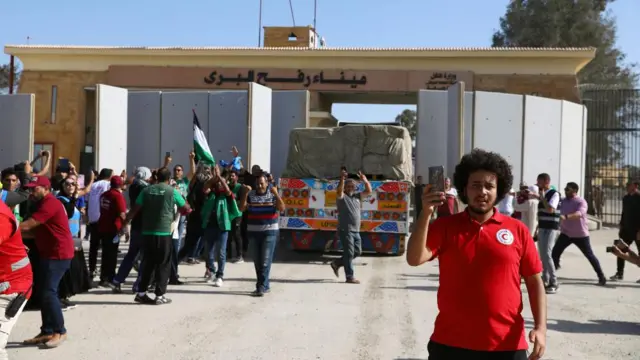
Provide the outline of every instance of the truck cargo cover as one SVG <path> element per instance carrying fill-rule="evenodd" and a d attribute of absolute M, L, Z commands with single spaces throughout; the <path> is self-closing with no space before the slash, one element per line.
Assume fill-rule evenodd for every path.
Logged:
<path fill-rule="evenodd" d="M 283 177 L 296 178 L 334 178 L 339 176 L 340 166 L 345 166 L 349 173 L 357 173 L 360 169 L 364 174 L 380 175 L 389 180 L 412 181 L 413 170 L 412 165 L 412 142 L 408 130 L 402 126 L 380 125 L 349 125 L 344 127 L 328 128 L 311 128 L 293 129 L 290 134 L 289 141 L 289 148 L 286 167 Z"/>

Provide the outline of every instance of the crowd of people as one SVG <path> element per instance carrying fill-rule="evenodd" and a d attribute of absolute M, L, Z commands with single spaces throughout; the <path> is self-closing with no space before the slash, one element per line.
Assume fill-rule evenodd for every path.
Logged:
<path fill-rule="evenodd" d="M 550 175 L 543 173 L 538 176 L 536 187 L 522 184 L 518 192 L 512 191 L 513 177 L 509 163 L 499 154 L 476 149 L 463 157 L 455 169 L 453 183 L 458 195 L 452 193 L 449 180 L 443 191 L 431 191 L 431 185 L 418 184 L 424 188 L 415 193 L 421 210 L 407 247 L 407 263 L 412 266 L 418 266 L 437 258 L 440 271 L 438 297 L 438 313 L 433 334 L 428 345 L 430 360 L 456 359 L 484 359 L 537 360 L 543 357 L 546 346 L 546 294 L 556 294 L 558 288 L 557 272 L 562 252 L 571 244 L 575 244 L 589 260 L 599 278 L 598 285 L 605 285 L 607 281 L 591 248 L 587 218 L 587 202 L 578 196 L 579 186 L 573 182 L 566 184 L 563 198 L 551 185 Z M 631 243 L 640 244 L 640 195 L 638 181 L 630 181 L 623 202 L 623 212 L 620 224 L 620 240 L 607 250 L 618 256 L 618 272 L 610 280 L 621 280 L 625 260 L 636 264 L 640 263 L 638 256 L 628 248 Z M 534 324 L 533 329 L 525 336 L 522 310 L 521 281 L 526 285 Z M 466 211 L 453 209 L 454 197 L 466 206 Z M 528 355 L 528 339 L 534 346 Z"/>
<path fill-rule="evenodd" d="M 537 176 L 535 185 L 520 184 L 519 190 L 509 189 L 496 205 L 496 209 L 500 214 L 520 220 L 527 228 L 531 237 L 536 241 L 538 250 L 543 266 L 543 278 L 547 294 L 555 294 L 558 290 L 556 271 L 560 269 L 560 258 L 565 249 L 572 244 L 577 246 L 592 266 L 598 279 L 598 285 L 604 286 L 609 281 L 623 280 L 625 260 L 633 262 L 635 253 L 629 251 L 629 246 L 636 242 L 640 251 L 640 211 L 640 181 L 634 180 L 627 183 L 626 189 L 627 193 L 623 199 L 623 209 L 620 220 L 619 241 L 610 252 L 618 257 L 616 273 L 607 279 L 591 246 L 587 212 L 588 208 L 587 201 L 579 195 L 579 185 L 574 182 L 566 183 L 564 190 L 564 196 L 552 186 L 550 174 L 542 173 Z M 456 189 L 452 187 L 450 179 L 445 178 L 445 200 L 435 208 L 433 218 L 449 216 L 463 211 L 464 207 Z M 422 208 L 422 195 L 427 185 L 423 183 L 422 176 L 418 176 L 416 183 L 416 213 L 419 214 Z"/>
<path fill-rule="evenodd" d="M 9 332 L 25 307 L 40 309 L 42 321 L 39 333 L 23 343 L 53 348 L 63 343 L 67 335 L 62 311 L 75 307 L 70 298 L 98 285 L 119 294 L 133 268 L 138 272 L 131 288 L 136 303 L 155 305 L 172 303 L 166 295 L 168 285 L 181 285 L 179 265 L 199 263 L 204 258 L 206 281 L 216 287 L 224 286 L 226 262 L 241 263 L 250 249 L 256 271 L 255 297 L 261 297 L 270 292 L 269 275 L 278 238 L 278 215 L 286 209 L 271 175 L 255 165 L 247 172 L 235 147 L 233 161 L 216 164 L 199 163 L 192 151 L 187 175 L 181 165 L 172 166 L 169 155 L 161 168 L 136 167 L 132 176 L 107 169 L 82 177 L 71 162 L 67 168 L 56 167 L 54 176 L 47 176 L 51 161 L 48 151 L 37 155 L 46 166 L 36 171 L 31 160 L 3 169 L 0 210 L 0 309 L 5 309 L 5 317 L 0 316 L 0 353 L 4 351 Z M 475 358 L 525 359 L 527 347 L 521 310 L 520 284 L 523 280 L 529 292 L 535 325 L 528 338 L 534 345 L 531 359 L 540 359 L 544 352 L 546 333 L 546 295 L 558 291 L 557 273 L 563 251 L 571 244 L 578 246 L 594 268 L 601 286 L 608 282 L 590 245 L 586 214 L 587 206 L 576 183 L 566 183 L 563 196 L 551 186 L 549 174 L 539 174 L 535 185 L 521 184 L 519 191 L 512 190 L 513 177 L 510 166 L 500 155 L 477 149 L 463 157 L 455 170 L 453 181 L 446 178 L 444 192 L 435 192 L 418 177 L 416 183 L 416 223 L 407 248 L 407 262 L 414 267 L 438 257 L 440 269 L 439 312 L 429 347 L 430 359 Z M 352 261 L 361 254 L 360 223 L 361 202 L 373 191 L 364 173 L 356 174 L 365 189 L 358 193 L 356 183 L 343 167 L 337 191 L 338 233 L 344 251 L 342 258 L 329 263 L 336 278 L 343 267 L 346 283 L 357 284 Z M 638 181 L 628 183 L 620 226 L 620 239 L 610 251 L 618 257 L 618 271 L 610 280 L 622 280 L 625 260 L 640 265 L 640 259 L 628 246 L 640 240 L 640 194 Z M 130 246 L 118 269 L 117 257 L 122 238 Z M 88 265 L 83 250 L 81 228 L 84 221 L 87 230 L 84 239 L 89 241 Z"/>
<path fill-rule="evenodd" d="M 4 348 L 11 329 L 24 308 L 39 309 L 42 316 L 42 325 L 38 334 L 22 343 L 53 348 L 63 343 L 67 336 L 63 312 L 76 306 L 69 298 L 97 286 L 111 288 L 114 293 L 123 293 L 123 285 L 134 267 L 138 275 L 131 288 L 136 303 L 159 305 L 172 303 L 166 295 L 168 285 L 180 285 L 179 264 L 198 264 L 203 257 L 205 262 L 205 277 L 212 286 L 222 287 L 227 259 L 236 263 L 242 262 L 250 248 L 256 269 L 256 286 L 252 295 L 261 297 L 270 292 L 269 274 L 278 238 L 278 215 L 285 208 L 272 175 L 254 164 L 250 172 L 244 169 L 234 146 L 234 160 L 228 163 L 212 164 L 197 161 L 194 152 L 190 154 L 189 172 L 185 175 L 183 166 L 176 165 L 170 170 L 172 160 L 169 155 L 161 168 L 137 167 L 130 178 L 124 171 L 117 176 L 112 169 L 103 169 L 98 173 L 91 171 L 87 178 L 78 173 L 74 165 L 69 163 L 68 168 L 56 167 L 52 177 L 48 176 L 51 161 L 49 152 L 43 152 L 33 161 L 22 162 L 3 170 L 0 209 L 0 304 L 6 311 L 5 319 L 1 320 L 0 355 L 7 356 Z M 119 268 L 117 263 L 120 241 L 128 242 L 129 248 Z M 83 239 L 89 242 L 88 265 L 82 247 Z M 39 172 L 31 166 L 42 158 L 45 165 Z M 82 223 L 86 223 L 86 235 L 82 235 Z M 81 178 L 89 180 L 82 187 Z"/>

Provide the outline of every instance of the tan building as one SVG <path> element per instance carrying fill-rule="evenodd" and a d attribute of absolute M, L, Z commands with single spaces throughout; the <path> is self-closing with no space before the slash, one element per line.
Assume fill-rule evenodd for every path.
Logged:
<path fill-rule="evenodd" d="M 423 89 L 445 89 L 455 81 L 465 81 L 466 89 L 532 95 L 579 102 L 576 73 L 595 56 L 595 48 L 553 49 L 503 48 L 317 48 L 314 30 L 309 27 L 266 28 L 265 32 L 265 47 L 208 47 L 188 48 L 8 45 L 4 53 L 16 56 L 22 62 L 23 70 L 19 92 L 36 94 L 35 121 L 35 142 L 37 147 L 52 148 L 55 157 L 64 156 L 77 163 L 81 152 L 91 136 L 91 124 L 95 124 L 95 84 L 106 84 L 135 90 L 154 89 L 190 90 L 247 89 L 247 82 L 256 82 L 277 90 L 310 90 L 310 111 L 331 112 L 332 103 L 415 104 L 417 91 Z"/>

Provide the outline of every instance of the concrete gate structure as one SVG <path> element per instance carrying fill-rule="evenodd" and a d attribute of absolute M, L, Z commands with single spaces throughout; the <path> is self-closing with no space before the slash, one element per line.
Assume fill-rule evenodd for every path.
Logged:
<path fill-rule="evenodd" d="M 496 149 L 507 149 L 506 144 L 496 147 L 496 139 L 484 138 L 498 128 L 477 127 L 481 122 L 466 115 L 464 127 L 448 122 L 448 98 L 443 95 L 424 95 L 448 90 L 455 83 L 465 82 L 466 101 L 454 101 L 464 105 L 464 114 L 483 113 L 482 105 L 498 98 L 487 95 L 473 96 L 474 92 L 498 92 L 515 94 L 510 99 L 534 102 L 540 96 L 579 103 L 576 73 L 596 55 L 594 48 L 544 49 L 522 48 L 337 48 L 318 47 L 314 29 L 309 27 L 265 27 L 265 47 L 214 47 L 180 48 L 12 45 L 5 46 L 5 53 L 18 58 L 24 67 L 18 92 L 35 95 L 32 114 L 34 145 L 50 146 L 55 157 L 65 157 L 77 164 L 94 162 L 100 167 L 107 163 L 116 168 L 125 163 L 127 168 L 143 163 L 155 166 L 166 151 L 172 151 L 176 163 L 186 163 L 186 149 L 191 146 L 191 108 L 195 109 L 208 134 L 215 158 L 224 158 L 233 142 L 241 143 L 245 137 L 225 136 L 227 127 L 235 133 L 247 134 L 245 158 L 259 145 L 248 138 L 267 138 L 266 123 L 260 131 L 239 129 L 249 122 L 250 109 L 262 109 L 258 115 L 264 118 L 268 112 L 272 118 L 269 163 L 264 155 L 260 162 L 277 175 L 284 166 L 289 129 L 296 127 L 335 126 L 330 107 L 334 103 L 418 104 L 422 132 L 419 136 L 418 153 L 435 155 L 434 159 L 417 164 L 419 172 L 427 163 L 444 162 L 451 171 L 458 152 L 448 148 L 446 162 L 433 150 L 442 145 L 453 145 L 456 140 L 456 127 L 463 130 L 465 149 L 480 146 Z M 272 89 L 271 101 L 251 106 L 248 92 L 253 83 Z M 118 160 L 101 159 L 87 152 L 98 148 Z M 529 168 L 526 162 L 514 152 L 511 159 L 517 168 Z M 107 140 L 125 134 L 126 143 L 115 143 Z M 559 122 L 545 131 L 561 131 Z M 534 128 L 521 120 L 523 132 Z M 503 123 L 497 113 L 490 119 Z M 522 102 L 525 114 L 533 111 Z M 519 136 L 524 143 L 532 144 L 525 136 Z M 5 113 L 3 122 L 14 121 Z M 430 137 L 423 133 L 431 126 Z M 513 125 L 511 135 L 515 135 L 517 127 Z M 519 170 L 521 178 L 530 178 Z"/>

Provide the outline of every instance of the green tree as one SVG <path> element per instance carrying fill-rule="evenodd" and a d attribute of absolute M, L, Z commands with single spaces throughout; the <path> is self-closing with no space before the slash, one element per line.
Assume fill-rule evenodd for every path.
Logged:
<path fill-rule="evenodd" d="M 590 186 L 594 167 L 604 165 L 620 166 L 628 147 L 626 143 L 630 137 L 625 134 L 624 129 L 637 128 L 640 121 L 640 109 L 637 105 L 639 92 L 631 90 L 637 85 L 638 74 L 634 71 L 636 64 L 627 63 L 625 53 L 616 46 L 616 19 L 606 7 L 616 0 L 512 0 L 507 6 L 505 15 L 500 18 L 500 29 L 493 34 L 492 46 L 499 47 L 591 47 L 596 48 L 596 57 L 582 69 L 578 75 L 582 100 L 588 111 L 587 125 L 589 130 L 587 138 L 586 173 L 585 185 Z"/>
<path fill-rule="evenodd" d="M 0 93 L 4 92 L 8 92 L 10 75 L 10 67 L 7 63 L 3 65 L 0 65 Z M 16 90 L 19 82 L 20 72 L 17 67 L 14 70 L 14 90 Z"/>
<path fill-rule="evenodd" d="M 415 140 L 417 133 L 417 126 L 416 124 L 417 120 L 417 116 L 416 111 L 410 109 L 406 109 L 396 116 L 395 122 L 408 129 L 410 135 L 412 140 Z"/>

